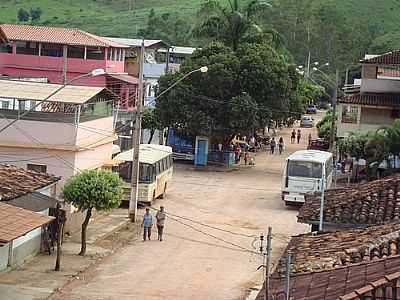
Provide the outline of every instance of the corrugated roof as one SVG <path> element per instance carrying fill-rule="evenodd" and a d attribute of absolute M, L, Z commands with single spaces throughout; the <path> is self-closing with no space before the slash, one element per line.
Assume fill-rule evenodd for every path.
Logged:
<path fill-rule="evenodd" d="M 337 101 L 340 103 L 350 104 L 365 105 L 375 106 L 396 107 L 400 107 L 400 94 L 377 94 L 367 93 L 359 94 L 360 93 L 342 97 Z"/>
<path fill-rule="evenodd" d="M 4 98 L 8 98 L 36 100 L 42 100 L 61 87 L 63 85 L 54 84 L 31 82 L 8 80 L 4 80 L 0 79 L 0 97 Z M 78 86 L 68 85 L 56 94 L 45 101 L 52 102 L 58 102 L 78 104 L 84 103 L 88 101 L 104 90 L 104 88 L 100 87 Z"/>
<path fill-rule="evenodd" d="M 24 235 L 37 228 L 52 221 L 54 218 L 46 216 L 42 214 L 37 213 L 17 207 L 0 202 L 0 246 L 5 244 L 19 237 Z"/>
<path fill-rule="evenodd" d="M 367 224 L 371 225 L 394 221 L 400 221 L 400 175 L 396 175 L 386 178 L 355 186 L 338 189 L 326 190 L 324 200 L 324 222 L 342 224 Z M 305 202 L 301 208 L 298 215 L 298 222 L 306 223 L 319 220 L 320 200 L 318 194 L 306 196 Z"/>
<path fill-rule="evenodd" d="M 11 205 L 32 211 L 36 212 L 40 212 L 45 210 L 49 208 L 53 208 L 56 207 L 57 201 L 56 199 L 40 193 L 38 192 L 34 192 L 8 201 L 6 203 Z"/>
<path fill-rule="evenodd" d="M 34 191 L 52 184 L 60 180 L 60 178 L 49 174 L 36 172 L 19 168 L 15 166 L 9 165 L 0 165 L 0 201 L 6 201 L 34 192 Z"/>
<path fill-rule="evenodd" d="M 381 55 L 375 56 L 362 60 L 361 59 L 361 63 L 368 64 L 388 65 L 396 65 L 400 64 L 400 50 L 395 50 Z"/>
<path fill-rule="evenodd" d="M 87 46 L 104 47 L 114 47 L 125 48 L 126 46 L 86 32 L 76 28 L 62 28 L 56 27 L 38 26 L 15 24 L 1 24 L 0 27 L 6 38 L 11 41 L 27 41 L 58 44 L 77 45 Z"/>
<path fill-rule="evenodd" d="M 142 39 L 133 39 L 125 38 L 107 37 L 103 37 L 104 39 L 131 47 L 141 47 L 142 43 Z M 145 48 L 152 47 L 168 47 L 168 44 L 161 40 L 150 40 L 146 39 L 145 38 L 144 43 Z"/>
<path fill-rule="evenodd" d="M 151 144 L 140 144 L 139 159 L 140 163 L 152 164 L 172 154 L 172 148 L 168 146 L 159 145 Z M 133 157 L 133 149 L 128 150 L 117 155 L 114 159 L 117 161 L 132 161 Z"/>
<path fill-rule="evenodd" d="M 201 49 L 202 48 L 186 47 L 176 46 L 172 46 L 170 49 L 170 53 L 176 54 L 180 54 L 189 55 L 193 54 L 194 51 Z M 166 49 L 161 49 L 157 51 L 159 52 L 164 53 L 166 52 Z"/>

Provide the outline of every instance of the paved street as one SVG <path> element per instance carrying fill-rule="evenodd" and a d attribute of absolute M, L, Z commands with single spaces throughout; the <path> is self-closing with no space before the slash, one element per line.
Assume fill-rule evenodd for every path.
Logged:
<path fill-rule="evenodd" d="M 155 241 L 143 242 L 139 239 L 107 258 L 100 264 L 72 282 L 51 299 L 84 300 L 138 299 L 142 300 L 169 299 L 211 299 L 216 300 L 245 299 L 250 288 L 260 285 L 263 279 L 261 270 L 257 271 L 262 259 L 246 250 L 257 251 L 252 245 L 254 238 L 245 236 L 257 235 L 266 231 L 267 226 L 272 226 L 274 235 L 273 244 L 274 259 L 277 259 L 285 244 L 285 237 L 307 231 L 307 227 L 296 223 L 297 209 L 287 208 L 280 199 L 281 174 L 284 157 L 296 150 L 305 148 L 310 130 L 315 134 L 315 129 L 302 129 L 302 140 L 300 145 L 290 145 L 289 129 L 285 129 L 283 133 L 287 147 L 284 155 L 259 153 L 256 159 L 256 166 L 252 168 L 243 168 L 237 171 L 227 172 L 195 171 L 188 165 L 176 165 L 173 182 L 166 199 L 157 201 L 155 208 L 163 203 L 167 212 L 231 232 L 235 234 L 213 229 L 181 218 L 175 220 L 167 219 L 165 241 L 161 242 Z"/>

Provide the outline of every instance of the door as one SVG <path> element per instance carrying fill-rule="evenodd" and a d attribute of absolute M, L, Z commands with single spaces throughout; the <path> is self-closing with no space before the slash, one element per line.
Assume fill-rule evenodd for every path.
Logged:
<path fill-rule="evenodd" d="M 208 155 L 208 139 L 196 137 L 196 146 L 195 161 L 195 165 L 203 166 L 207 165 Z"/>

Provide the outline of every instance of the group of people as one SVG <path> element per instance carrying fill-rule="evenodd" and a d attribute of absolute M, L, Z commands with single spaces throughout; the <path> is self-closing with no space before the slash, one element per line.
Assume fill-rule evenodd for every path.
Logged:
<path fill-rule="evenodd" d="M 298 128 L 297 133 L 296 135 L 296 131 L 294 128 L 291 134 L 291 142 L 292 144 L 295 143 L 295 142 L 297 138 L 297 144 L 299 144 L 301 139 L 301 130 L 299 129 Z"/>
<path fill-rule="evenodd" d="M 284 149 L 284 141 L 283 137 L 280 137 L 278 143 L 279 144 L 277 144 L 275 139 L 273 136 L 272 139 L 270 143 L 270 153 L 273 154 L 275 153 L 275 149 L 277 145 L 278 147 L 279 151 L 279 154 L 282 154 Z"/>
<path fill-rule="evenodd" d="M 153 217 L 150 212 L 150 208 L 146 208 L 146 211 L 143 217 L 142 225 L 143 229 L 143 241 L 150 240 L 151 240 L 151 236 L 153 224 Z M 166 218 L 166 214 L 163 206 L 160 206 L 160 208 L 155 217 L 156 221 L 157 228 L 158 234 L 158 239 L 159 241 L 163 241 L 163 235 L 165 222 Z"/>

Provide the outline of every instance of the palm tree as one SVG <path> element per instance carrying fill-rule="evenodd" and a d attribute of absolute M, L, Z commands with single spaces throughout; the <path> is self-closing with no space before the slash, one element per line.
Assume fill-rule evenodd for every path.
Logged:
<path fill-rule="evenodd" d="M 270 34 L 274 43 L 277 44 L 281 43 L 281 39 L 278 33 L 272 29 L 264 30 L 256 23 L 257 16 L 266 9 L 271 7 L 271 4 L 265 0 L 252 0 L 242 8 L 239 3 L 239 0 L 227 0 L 229 5 L 225 7 L 221 5 L 218 0 L 206 0 L 202 5 L 199 14 L 199 18 L 204 20 L 197 26 L 196 31 L 198 36 L 212 40 L 220 41 L 231 47 L 235 52 L 238 48 L 240 43 L 254 37 L 255 36 L 265 34 Z"/>

